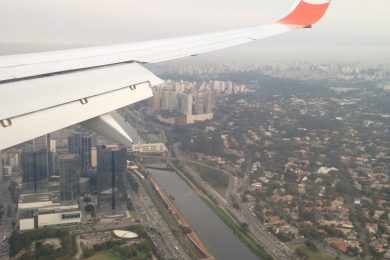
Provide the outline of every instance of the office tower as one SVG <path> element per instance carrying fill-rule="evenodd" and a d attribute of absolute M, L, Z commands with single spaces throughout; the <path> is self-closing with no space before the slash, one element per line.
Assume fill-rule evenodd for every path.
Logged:
<path fill-rule="evenodd" d="M 60 177 L 60 188 L 61 200 L 66 201 L 70 201 L 77 200 L 80 195 L 79 183 L 80 179 L 80 158 L 75 154 L 63 154 L 58 156 L 58 170 Z"/>
<path fill-rule="evenodd" d="M 113 210 L 116 208 L 118 197 L 117 195 L 118 183 L 121 174 L 126 171 L 127 163 L 126 159 L 127 153 L 127 149 L 123 147 L 117 146 L 100 146 L 98 149 L 97 185 L 100 199 L 106 195 L 110 195 L 111 207 Z M 101 199 L 98 200 L 101 201 Z"/>
<path fill-rule="evenodd" d="M 20 155 L 17 151 L 16 153 L 8 153 L 6 158 L 3 157 L 3 165 L 7 164 L 6 163 L 14 169 L 20 167 Z"/>
<path fill-rule="evenodd" d="M 49 151 L 53 153 L 56 153 L 57 151 L 57 144 L 56 140 L 49 140 Z"/>
<path fill-rule="evenodd" d="M 52 152 L 48 152 L 47 154 L 48 158 L 48 176 L 52 176 L 56 175 L 56 172 L 57 154 Z"/>
<path fill-rule="evenodd" d="M 91 150 L 91 166 L 94 170 L 95 169 L 97 168 L 98 160 L 98 154 L 97 149 L 96 147 L 92 147 Z"/>
<path fill-rule="evenodd" d="M 178 96 L 179 110 L 182 114 L 187 115 L 192 115 L 192 113 L 193 99 L 191 94 L 183 93 L 179 93 Z"/>
<path fill-rule="evenodd" d="M 51 140 L 49 134 L 48 136 L 48 141 L 47 139 L 48 145 L 48 152 L 47 157 L 48 155 L 48 176 L 52 176 L 56 175 L 56 171 L 57 165 L 56 166 L 57 160 L 57 151 L 56 140 Z"/>
<path fill-rule="evenodd" d="M 22 154 L 22 175 L 24 186 L 24 188 L 31 192 L 36 192 L 40 190 L 44 187 L 47 182 L 48 178 L 48 165 L 47 150 L 40 150 L 42 151 L 24 152 Z"/>
<path fill-rule="evenodd" d="M 179 81 L 181 82 L 175 82 L 174 89 L 177 93 L 180 93 L 185 91 L 185 85 L 184 81 Z"/>
<path fill-rule="evenodd" d="M 159 88 L 154 88 L 153 91 L 153 96 L 150 100 L 151 103 L 150 104 L 153 112 L 159 112 L 161 109 L 161 89 Z"/>
<path fill-rule="evenodd" d="M 172 111 L 174 111 L 177 107 L 177 98 L 176 93 L 175 91 L 165 90 L 161 92 L 161 110 Z"/>
<path fill-rule="evenodd" d="M 78 154 L 80 156 L 81 164 L 81 173 L 85 175 L 91 167 L 91 157 L 92 141 L 92 137 L 89 135 L 85 135 L 77 133 L 78 134 L 74 134 L 68 138 L 68 149 L 70 153 Z"/>
<path fill-rule="evenodd" d="M 163 110 L 164 111 L 169 110 L 169 91 L 167 90 L 161 92 L 161 110 Z"/>
<path fill-rule="evenodd" d="M 205 99 L 203 95 L 203 93 L 197 93 L 196 97 L 195 95 L 194 98 L 194 114 L 204 114 L 205 112 L 205 107 L 204 102 L 205 104 Z"/>
<path fill-rule="evenodd" d="M 214 93 L 212 91 L 208 91 L 205 97 L 205 101 L 204 105 L 205 107 L 204 109 L 205 113 L 213 113 L 213 112 L 215 105 L 215 100 Z"/>
<path fill-rule="evenodd" d="M 33 151 L 49 150 L 50 136 L 51 135 L 46 135 L 44 136 L 43 136 L 36 138 L 32 140 L 33 146 Z"/>
<path fill-rule="evenodd" d="M 227 82 L 225 86 L 225 94 L 229 95 L 233 94 L 233 83 L 231 82 Z"/>
<path fill-rule="evenodd" d="M 55 158 L 55 154 L 52 154 L 50 150 L 50 145 L 51 141 L 50 136 L 49 134 L 33 139 L 32 142 L 32 147 L 27 147 L 28 150 L 32 149 L 32 152 L 36 152 L 45 153 L 46 157 L 46 164 L 45 162 L 46 168 L 46 176 L 50 176 L 54 175 L 55 167 L 54 162 Z"/>

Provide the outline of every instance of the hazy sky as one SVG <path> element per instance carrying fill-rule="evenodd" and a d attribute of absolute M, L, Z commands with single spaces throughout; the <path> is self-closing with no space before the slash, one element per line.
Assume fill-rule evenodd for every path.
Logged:
<path fill-rule="evenodd" d="M 295 0 L 238 0 L 232 1 L 220 0 L 31 0 L 0 0 L 0 22 L 1 30 L 0 43 L 28 43 L 46 46 L 59 46 L 68 44 L 83 45 L 93 45 L 153 39 L 242 27 L 266 23 L 281 16 L 288 11 Z M 271 57 L 316 58 L 329 59 L 345 57 L 355 60 L 363 60 L 368 59 L 382 61 L 390 60 L 390 0 L 333 0 L 330 10 L 324 19 L 312 30 L 303 30 L 256 43 L 245 47 L 217 53 L 216 56 L 254 56 L 260 58 Z"/>

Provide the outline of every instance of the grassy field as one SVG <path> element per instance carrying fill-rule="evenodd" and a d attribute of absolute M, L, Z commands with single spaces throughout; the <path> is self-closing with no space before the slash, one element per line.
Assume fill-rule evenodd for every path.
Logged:
<path fill-rule="evenodd" d="M 105 251 L 104 251 L 96 254 L 91 257 L 90 257 L 85 260 L 121 260 L 123 259 L 119 257 L 112 254 L 112 253 Z"/>
<path fill-rule="evenodd" d="M 304 253 L 308 258 L 308 260 L 335 260 L 335 258 L 323 252 L 319 251 L 314 251 L 310 250 L 307 246 L 299 246 L 298 248 L 304 252 Z"/>

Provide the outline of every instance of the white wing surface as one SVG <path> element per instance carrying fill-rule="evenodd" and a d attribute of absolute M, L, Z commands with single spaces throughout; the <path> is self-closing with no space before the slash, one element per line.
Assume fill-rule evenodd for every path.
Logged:
<path fill-rule="evenodd" d="M 54 131 L 88 120 L 94 119 L 120 108 L 143 100 L 152 96 L 150 86 L 160 84 L 161 80 L 140 65 L 144 63 L 156 63 L 200 54 L 235 46 L 262 39 L 297 29 L 308 28 L 319 21 L 329 7 L 330 1 L 311 3 L 307 1 L 300 0 L 287 16 L 269 25 L 260 26 L 209 34 L 101 47 L 95 47 L 16 55 L 0 56 L 0 150 L 4 149 Z M 122 133 L 123 129 L 119 130 L 116 123 L 114 129 Z"/>

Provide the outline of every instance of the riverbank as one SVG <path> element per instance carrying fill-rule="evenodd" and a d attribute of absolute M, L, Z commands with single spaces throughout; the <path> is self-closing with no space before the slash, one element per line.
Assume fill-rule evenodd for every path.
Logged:
<path fill-rule="evenodd" d="M 255 240 L 249 232 L 245 229 L 245 224 L 241 223 L 236 219 L 222 206 L 218 202 L 215 198 L 207 192 L 207 190 L 197 183 L 191 175 L 186 172 L 184 168 L 178 160 L 174 162 L 168 162 L 169 166 L 175 171 L 177 175 L 185 181 L 197 194 L 217 216 L 224 222 L 226 226 L 230 228 L 233 232 L 240 240 L 243 243 L 258 257 L 263 260 L 269 260 L 273 259 Z"/>
<path fill-rule="evenodd" d="M 178 219 L 179 212 L 174 205 L 169 196 L 169 195 L 162 191 L 156 182 L 151 175 L 146 174 L 144 178 L 139 178 L 140 184 L 148 195 L 152 201 L 156 208 L 175 236 L 183 248 L 191 259 L 213 259 L 209 253 L 208 254 L 207 248 L 203 245 L 194 232 L 188 233 L 187 231 L 192 231 L 191 227 L 187 224 L 183 217 Z M 153 169 L 148 168 L 149 171 Z"/>
<path fill-rule="evenodd" d="M 173 200 L 167 194 L 162 191 L 157 183 L 151 175 L 148 178 L 152 185 L 155 191 L 159 195 L 161 199 L 172 216 L 173 216 L 177 223 L 184 231 L 186 238 L 189 239 L 199 252 L 201 255 L 201 259 L 215 260 L 209 253 L 207 248 L 189 224 L 185 218 L 175 205 Z"/>

